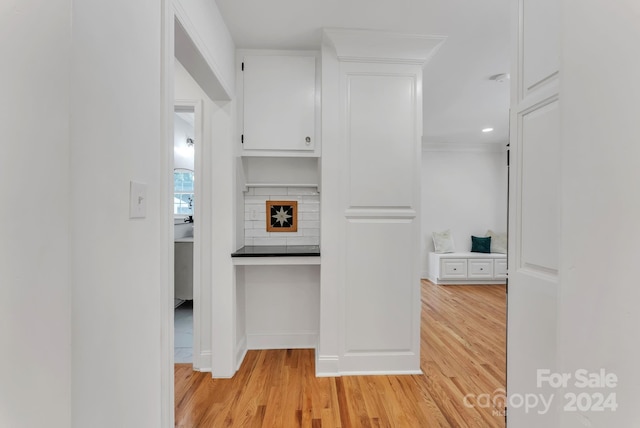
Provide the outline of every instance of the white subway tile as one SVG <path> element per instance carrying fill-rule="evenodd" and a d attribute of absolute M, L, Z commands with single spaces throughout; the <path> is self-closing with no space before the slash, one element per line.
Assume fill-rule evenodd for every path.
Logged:
<path fill-rule="evenodd" d="M 304 213 L 299 213 L 299 220 L 305 220 L 303 221 L 314 220 L 319 220 L 320 216 L 319 212 L 302 212 Z"/>
<path fill-rule="evenodd" d="M 313 237 L 319 237 L 320 235 L 320 229 L 316 229 L 310 228 L 308 229 L 303 229 L 302 232 L 303 236 L 308 237 L 306 236 Z"/>
<path fill-rule="evenodd" d="M 251 223 L 249 227 L 249 228 L 254 229 L 261 229 L 266 230 L 266 220 L 263 218 L 259 220 L 254 220 L 249 223 Z"/>
<path fill-rule="evenodd" d="M 254 192 L 254 188 L 253 187 L 249 187 L 248 186 L 247 191 L 244 192 L 245 197 L 246 196 L 251 196 L 255 194 Z"/>
<path fill-rule="evenodd" d="M 250 212 L 256 210 L 265 212 L 266 208 L 265 209 L 265 205 L 261 204 L 257 204 L 253 203 L 249 204 L 245 203 L 245 210 L 244 208 L 245 213 L 248 212 Z"/>
<path fill-rule="evenodd" d="M 278 238 L 283 237 L 285 238 L 298 236 L 302 236 L 300 230 L 296 232 L 272 232 L 268 235 L 271 237 Z"/>
<path fill-rule="evenodd" d="M 245 236 L 248 237 L 254 237 L 252 238 L 261 237 L 268 237 L 269 233 L 265 230 L 261 229 L 246 229 L 245 232 Z"/>
<path fill-rule="evenodd" d="M 320 210 L 319 204 L 309 203 L 303 203 L 298 205 L 298 209 L 299 213 L 314 212 L 319 212 Z"/>
<path fill-rule="evenodd" d="M 297 201 L 299 205 L 302 201 L 302 196 L 279 195 L 278 195 L 271 195 L 269 200 L 276 201 L 280 200 L 283 201 Z"/>
<path fill-rule="evenodd" d="M 301 228 L 320 228 L 320 221 L 299 221 L 298 223 L 298 227 Z"/>
<path fill-rule="evenodd" d="M 317 195 L 318 193 L 316 188 L 312 187 L 288 187 L 287 190 L 287 194 L 290 195 Z"/>
<path fill-rule="evenodd" d="M 245 221 L 256 221 L 265 220 L 265 214 L 266 213 L 255 210 L 250 212 L 245 212 Z"/>
<path fill-rule="evenodd" d="M 286 194 L 286 193 L 285 189 L 277 187 L 257 187 L 252 189 L 254 189 L 254 195 L 268 195 L 266 196 L 276 195 L 280 193 L 282 194 Z"/>
<path fill-rule="evenodd" d="M 287 244 L 285 245 L 319 245 L 319 238 L 317 237 L 293 237 L 291 238 L 287 238 Z"/>
<path fill-rule="evenodd" d="M 269 198 L 268 196 L 262 195 L 257 195 L 253 196 L 245 196 L 245 204 L 265 204 L 265 203 Z"/>
<path fill-rule="evenodd" d="M 245 239 L 245 245 L 319 245 L 320 227 L 320 197 L 315 187 L 290 187 L 286 188 L 276 187 L 251 187 L 249 192 L 245 193 L 245 213 L 244 217 Z M 266 232 L 266 200 L 298 201 L 298 232 Z"/>
<path fill-rule="evenodd" d="M 287 245 L 287 238 L 277 238 L 265 237 L 267 238 L 257 237 L 259 238 L 254 238 L 254 243 L 252 244 L 258 246 L 263 245 Z"/>

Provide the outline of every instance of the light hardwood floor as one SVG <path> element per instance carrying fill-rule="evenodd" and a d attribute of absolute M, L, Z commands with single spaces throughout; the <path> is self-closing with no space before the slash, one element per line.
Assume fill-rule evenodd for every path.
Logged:
<path fill-rule="evenodd" d="M 315 378 L 314 350 L 279 350 L 249 351 L 240 369 L 232 379 L 211 379 L 210 374 L 193 372 L 189 364 L 176 364 L 175 373 L 176 427 L 190 428 L 249 427 L 281 428 L 300 427 L 325 428 L 378 427 L 419 428 L 442 427 L 504 427 L 503 405 L 500 401 L 505 383 L 506 298 L 504 286 L 437 286 L 423 279 L 422 283 L 421 364 L 423 375 L 401 376 L 349 376 L 337 378 Z M 497 396 L 496 406 L 486 407 L 478 404 L 474 398 L 485 393 L 491 399 Z"/>

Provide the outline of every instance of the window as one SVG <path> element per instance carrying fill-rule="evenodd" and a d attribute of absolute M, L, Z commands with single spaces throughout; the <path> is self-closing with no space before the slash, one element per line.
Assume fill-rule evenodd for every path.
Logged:
<path fill-rule="evenodd" d="M 193 215 L 194 185 L 194 175 L 193 171 L 186 169 L 174 169 L 174 215 Z"/>

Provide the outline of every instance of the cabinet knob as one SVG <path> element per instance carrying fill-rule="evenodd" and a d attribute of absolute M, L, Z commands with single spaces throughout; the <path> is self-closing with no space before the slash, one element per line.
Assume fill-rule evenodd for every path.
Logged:
<path fill-rule="evenodd" d="M 311 141 L 311 137 L 307 136 L 305 139 L 306 145 L 310 145 Z"/>

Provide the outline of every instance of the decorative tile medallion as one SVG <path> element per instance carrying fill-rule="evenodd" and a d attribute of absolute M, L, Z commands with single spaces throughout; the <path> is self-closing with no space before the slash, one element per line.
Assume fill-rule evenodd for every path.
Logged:
<path fill-rule="evenodd" d="M 297 232 L 297 201 L 270 201 L 266 201 L 266 226 L 267 232 Z"/>

